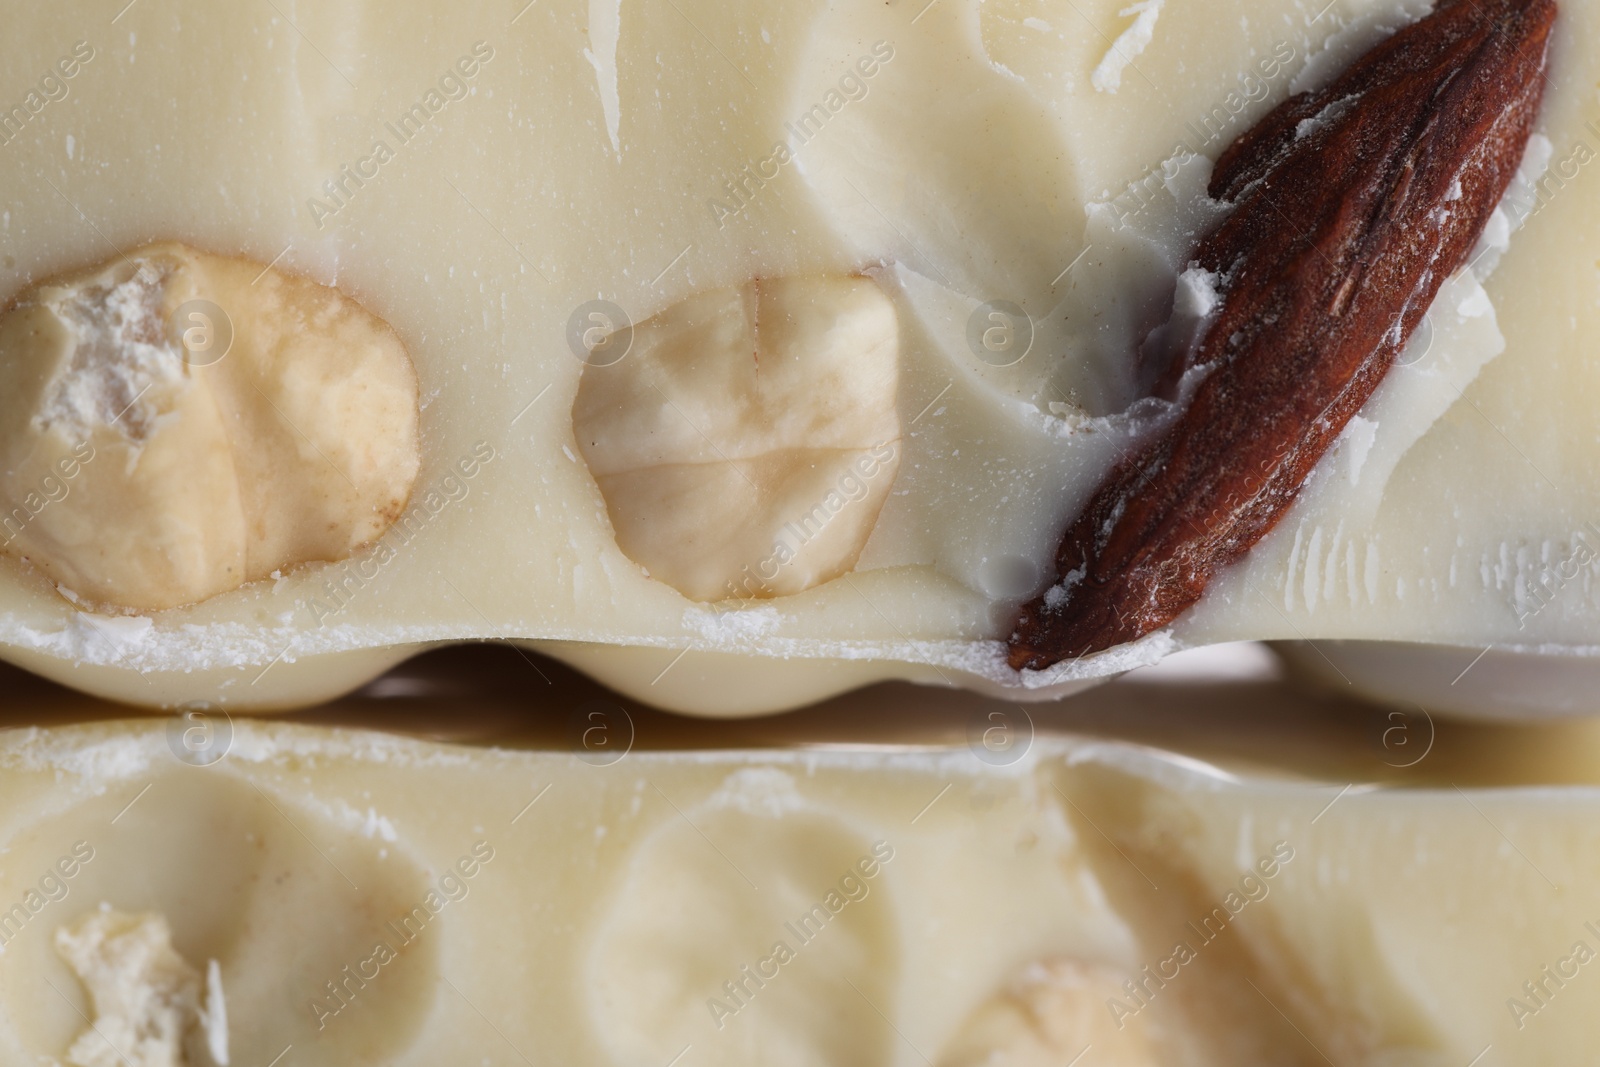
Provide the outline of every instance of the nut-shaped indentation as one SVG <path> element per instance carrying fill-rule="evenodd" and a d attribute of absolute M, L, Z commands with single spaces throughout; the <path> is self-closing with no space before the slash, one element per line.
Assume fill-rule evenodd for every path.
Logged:
<path fill-rule="evenodd" d="M 898 324 L 893 305 L 871 279 L 846 275 L 756 280 L 744 286 L 696 295 L 633 327 L 628 358 L 605 366 L 590 362 L 583 370 L 573 414 L 576 440 L 605 500 L 620 548 L 653 576 L 700 602 L 796 594 L 853 568 L 886 499 L 899 463 Z"/>
<path fill-rule="evenodd" d="M 614 891 L 590 953 L 587 984 L 593 1024 L 615 1063 L 667 1063 L 688 1044 L 702 1065 L 785 1067 L 873 1067 L 890 1062 L 899 1039 L 879 1011 L 893 1011 L 901 961 L 890 882 L 895 865 L 892 842 L 873 841 L 826 812 L 807 810 L 784 787 L 787 775 L 762 768 L 737 774 L 724 794 L 731 807 L 714 802 L 676 813 L 661 802 L 667 821 L 638 848 L 622 882 Z"/>
<path fill-rule="evenodd" d="M 103 904 L 133 916 L 160 916 L 170 930 L 172 949 L 201 975 L 215 959 L 226 1008 L 230 1063 L 266 1065 L 292 1043 L 294 1064 L 306 1066 L 396 1062 L 415 1039 L 439 990 L 439 958 L 453 921 L 449 910 L 420 921 L 435 882 L 400 842 L 369 834 L 352 806 L 346 819 L 213 768 L 201 770 L 172 763 L 172 770 L 152 778 L 115 781 L 102 795 L 82 800 L 7 837 L 0 888 L 0 1011 L 7 1020 L 0 1047 L 16 1049 L 19 1063 L 61 1062 L 96 1013 L 88 991 L 57 949 L 57 931 L 76 929 Z M 191 1027 L 184 1035 L 191 1065 L 208 1064 L 204 1027 Z"/>
<path fill-rule="evenodd" d="M 391 327 L 336 290 L 250 262 L 164 243 L 25 292 L 0 320 L 0 546 L 91 603 L 153 611 L 202 600 L 301 562 L 343 559 L 382 534 L 403 510 L 419 468 L 417 380 L 409 356 Z"/>

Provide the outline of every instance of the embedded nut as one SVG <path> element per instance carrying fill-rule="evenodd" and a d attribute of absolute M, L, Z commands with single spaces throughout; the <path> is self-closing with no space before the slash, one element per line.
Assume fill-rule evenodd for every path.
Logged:
<path fill-rule="evenodd" d="M 1162 372 L 1157 394 L 1176 392 L 1180 381 L 1203 376 L 1163 434 L 1113 470 L 1061 537 L 1055 563 L 1060 580 L 1023 608 L 1009 642 L 1012 668 L 1035 671 L 1138 640 L 1168 625 L 1201 600 L 1214 576 L 1249 553 L 1290 510 L 1315 468 L 1382 383 L 1448 278 L 1474 263 L 1472 252 L 1517 174 L 1538 121 L 1557 6 L 1553 0 L 1496 0 L 1490 3 L 1444 4 L 1374 47 L 1329 84 L 1288 98 L 1220 155 L 1208 189 L 1230 212 L 1202 238 L 1192 256 L 1213 312 L 1192 347 Z"/>
<path fill-rule="evenodd" d="M 1156 1049 L 1140 1025 L 1121 1025 L 1107 1007 L 1128 995 L 1116 975 L 1107 968 L 1056 958 L 1029 966 L 1012 986 L 978 1008 L 945 1049 L 939 1060 L 940 1067 L 976 1067 L 1005 1064 L 1009 1067 L 1051 1067 L 1076 1061 L 1088 1046 L 1096 1050 L 1096 1062 L 1113 1067 L 1147 1067 L 1159 1062 Z"/>
<path fill-rule="evenodd" d="M 0 548 L 31 563 L 64 589 L 93 603 L 150 611 L 200 601 L 301 562 L 342 559 L 376 538 L 400 515 L 419 469 L 418 386 L 408 355 L 392 329 L 339 291 L 241 259 L 214 256 L 175 244 L 160 244 L 24 292 L 0 321 Z"/>
<path fill-rule="evenodd" d="M 572 418 L 579 447 L 603 494 L 620 549 L 655 577 L 700 602 L 794 594 L 844 574 L 856 564 L 890 489 L 899 463 L 898 324 L 893 305 L 873 281 L 852 275 L 755 280 L 741 287 L 698 294 L 635 326 L 627 357 L 608 366 L 591 362 L 584 367 Z"/>

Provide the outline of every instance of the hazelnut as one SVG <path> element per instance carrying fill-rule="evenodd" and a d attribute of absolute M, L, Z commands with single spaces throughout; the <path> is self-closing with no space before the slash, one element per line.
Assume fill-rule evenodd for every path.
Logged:
<path fill-rule="evenodd" d="M 0 318 L 0 549 L 31 564 L 64 589 L 92 603 L 141 611 L 162 609 L 206 599 L 295 564 L 346 558 L 387 529 L 404 508 L 419 468 L 417 381 L 409 357 L 392 328 L 337 290 L 245 260 L 215 256 L 176 244 L 160 244 L 29 289 Z"/>
<path fill-rule="evenodd" d="M 621 550 L 652 575 L 696 601 L 761 598 L 799 593 L 853 568 L 877 520 L 899 465 L 901 425 L 897 408 L 899 339 L 895 308 L 874 281 L 854 275 L 758 279 L 739 287 L 697 294 L 632 328 L 631 344 L 622 359 L 585 365 L 572 415 L 579 448 L 603 495 Z"/>

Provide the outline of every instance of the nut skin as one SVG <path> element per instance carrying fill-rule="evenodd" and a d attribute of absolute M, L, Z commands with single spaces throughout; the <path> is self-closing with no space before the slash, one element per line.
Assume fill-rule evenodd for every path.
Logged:
<path fill-rule="evenodd" d="M 1430 15 L 1383 41 L 1325 88 L 1288 99 L 1221 154 L 1209 193 L 1235 206 L 1228 218 L 1201 241 L 1194 260 L 1224 278 L 1221 309 L 1191 356 L 1165 372 L 1159 388 L 1173 389 L 1188 370 L 1205 372 L 1185 410 L 1162 437 L 1109 476 L 1061 540 L 1055 565 L 1066 581 L 1024 606 L 1008 646 L 1013 669 L 1039 669 L 1137 639 L 1167 624 L 1198 601 L 1216 572 L 1241 557 L 1282 518 L 1322 455 L 1378 386 L 1447 277 L 1462 267 L 1518 168 L 1543 97 L 1548 44 L 1558 9 L 1552 0 L 1446 0 Z"/>
<path fill-rule="evenodd" d="M 417 378 L 404 346 L 391 327 L 337 290 L 249 261 L 164 242 L 36 285 L 18 297 L 0 319 L 0 551 L 24 561 L 71 596 L 98 608 L 156 611 L 202 601 L 300 563 L 344 559 L 383 533 L 405 506 L 420 465 Z M 185 346 L 186 309 L 197 301 L 208 308 L 230 343 L 199 358 Z"/>

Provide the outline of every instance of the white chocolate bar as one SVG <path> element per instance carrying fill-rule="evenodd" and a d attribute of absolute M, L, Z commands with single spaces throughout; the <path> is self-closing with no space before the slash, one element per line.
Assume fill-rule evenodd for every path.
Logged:
<path fill-rule="evenodd" d="M 124 1002 L 167 987 L 166 1018 L 181 1020 L 177 1064 L 300 1062 L 664 1064 L 1068 1064 L 1087 1047 L 1100 1064 L 1435 1064 L 1570 1064 L 1593 1046 L 1600 989 L 1588 976 L 1600 939 L 1595 865 L 1600 738 L 1591 724 L 1510 732 L 1317 708 L 1238 682 L 1190 688 L 1181 708 L 1160 679 L 1088 696 L 1078 728 L 1125 738 L 1055 733 L 1063 712 L 1028 731 L 1014 704 L 897 689 L 773 724 L 677 724 L 690 751 L 660 749 L 665 718 L 596 702 L 572 707 L 577 733 L 518 749 L 416 741 L 366 731 L 205 716 L 8 731 L 0 736 L 0 1004 L 0 1059 L 62 1061 L 97 1013 L 79 976 L 112 973 L 63 958 L 97 924 L 152 945 L 147 970 L 121 969 Z M 506 727 L 485 704 L 422 696 L 394 703 L 463 734 Z M 335 711 L 371 721 L 384 701 Z M 798 730 L 813 747 L 771 748 Z M 1138 742 L 1145 732 L 1171 739 L 1165 750 Z"/>
<path fill-rule="evenodd" d="M 1570 712 L 1595 671 L 1600 503 L 1597 464 L 1600 206 L 1590 161 L 1600 152 L 1600 5 L 1564 0 L 1539 135 L 1473 266 L 1449 281 L 1410 349 L 1277 528 L 1175 625 L 1136 644 L 1030 676 L 1006 668 L 1002 650 L 1019 604 L 1048 580 L 1055 539 L 1127 443 L 1160 421 L 1132 373 L 1140 341 L 1170 313 L 1204 315 L 1205 292 L 1177 281 L 1207 209 L 1201 196 L 1210 159 L 1281 99 L 1322 79 L 1428 4 L 1414 0 L 1183 0 L 970 0 L 862 5 L 571 0 L 219 5 L 187 0 L 104 5 L 70 0 L 8 11 L 0 65 L 0 299 L 158 241 L 176 241 L 335 287 L 395 330 L 420 379 L 421 465 L 407 509 L 383 537 L 343 560 L 311 560 L 181 607 L 118 614 L 8 550 L 0 566 L 0 656 L 66 683 L 127 702 L 265 708 L 311 704 L 362 683 L 418 649 L 463 640 L 521 641 L 657 704 L 715 716 L 774 709 L 893 677 L 1035 699 L 1063 694 L 1179 648 L 1240 639 L 1312 641 L 1346 679 L 1385 698 L 1498 716 Z M 771 321 L 705 311 L 762 285 L 862 295 L 861 309 L 807 310 L 816 329 L 803 346 Z M 777 425 L 729 368 L 742 347 L 801 368 L 782 403 L 838 433 Z M 118 522 L 79 486 L 55 482 L 8 502 L 7 541 L 54 507 Z M 680 327 L 705 368 L 674 377 L 639 372 Z M 842 378 L 826 375 L 830 313 L 848 343 L 879 354 Z M 1573 679 L 1552 693 L 1506 682 L 1521 670 Z M 586 394 L 613 404 L 605 420 L 574 423 Z M 895 456 L 867 473 L 850 459 L 881 445 Z M 1449 682 L 1490 646 L 1473 686 Z M 611 437 L 609 452 L 579 437 L 596 425 Z"/>

